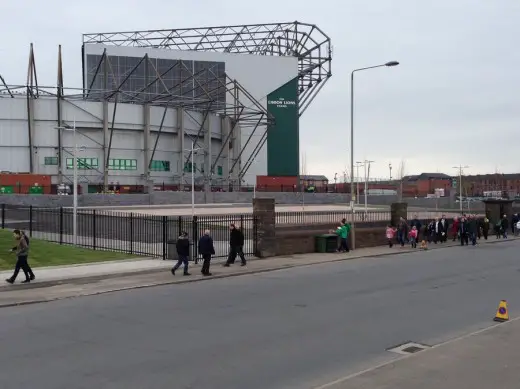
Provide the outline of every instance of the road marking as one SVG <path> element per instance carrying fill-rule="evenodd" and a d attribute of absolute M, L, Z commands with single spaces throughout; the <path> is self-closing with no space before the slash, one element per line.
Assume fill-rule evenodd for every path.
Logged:
<path fill-rule="evenodd" d="M 463 340 L 467 338 L 481 334 L 500 326 L 504 326 L 508 324 L 516 321 L 520 319 L 520 316 L 513 319 L 511 319 L 507 322 L 494 324 L 488 327 L 457 337 L 435 345 L 428 349 L 424 350 L 420 353 L 405 355 L 363 370 L 346 376 L 320 386 L 314 387 L 311 389 L 326 389 L 345 382 L 351 379 L 361 375 L 381 368 L 409 358 L 416 357 L 419 355 L 422 355 L 430 350 L 452 343 Z"/>

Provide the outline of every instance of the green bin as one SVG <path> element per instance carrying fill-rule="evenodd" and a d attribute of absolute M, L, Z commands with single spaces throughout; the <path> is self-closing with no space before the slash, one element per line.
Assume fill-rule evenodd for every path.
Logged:
<path fill-rule="evenodd" d="M 331 253 L 337 250 L 337 234 L 323 234 L 315 237 L 315 251 L 318 253 Z"/>

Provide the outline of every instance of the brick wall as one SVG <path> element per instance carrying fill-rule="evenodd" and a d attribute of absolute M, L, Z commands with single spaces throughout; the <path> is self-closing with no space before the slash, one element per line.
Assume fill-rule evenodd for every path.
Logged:
<path fill-rule="evenodd" d="M 276 227 L 276 255 L 288 255 L 310 253 L 315 252 L 315 236 L 326 233 L 338 226 L 334 225 L 321 225 L 317 226 L 303 226 L 281 227 Z M 373 226 L 367 223 L 356 228 L 356 248 L 361 248 L 381 246 L 386 244 L 385 233 L 385 224 Z"/>

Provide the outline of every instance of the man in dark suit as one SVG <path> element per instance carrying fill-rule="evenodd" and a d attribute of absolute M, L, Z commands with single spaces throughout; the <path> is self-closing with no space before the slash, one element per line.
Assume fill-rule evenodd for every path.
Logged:
<path fill-rule="evenodd" d="M 236 228 L 235 224 L 230 224 L 230 249 L 227 261 L 223 266 L 228 267 L 235 262 L 237 255 L 240 257 L 242 266 L 246 266 L 246 260 L 243 252 L 244 240 L 244 235 L 240 229 Z"/>
<path fill-rule="evenodd" d="M 469 243 L 469 233 L 468 228 L 469 230 L 468 222 L 465 216 L 463 216 L 460 220 L 459 226 L 459 230 L 461 245 L 464 246 L 464 244 L 468 245 Z"/>
<path fill-rule="evenodd" d="M 199 240 L 198 245 L 198 249 L 199 253 L 203 258 L 203 263 L 202 267 L 201 272 L 204 276 L 210 276 L 213 274 L 209 272 L 210 266 L 211 256 L 215 254 L 214 243 L 213 245 L 213 240 L 210 235 L 210 230 L 205 230 L 204 234 Z"/>
<path fill-rule="evenodd" d="M 440 222 L 442 229 L 441 235 L 440 239 L 441 243 L 445 243 L 447 241 L 448 227 L 448 222 L 446 219 L 445 215 L 442 215 Z"/>

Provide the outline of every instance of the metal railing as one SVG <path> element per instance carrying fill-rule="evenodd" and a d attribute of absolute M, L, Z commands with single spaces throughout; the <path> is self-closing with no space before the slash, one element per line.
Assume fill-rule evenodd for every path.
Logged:
<path fill-rule="evenodd" d="M 113 251 L 165 259 L 169 257 L 168 251 L 176 248 L 170 244 L 174 242 L 182 231 L 186 231 L 193 246 L 193 257 L 197 259 L 198 253 L 197 241 L 205 230 L 209 230 L 214 241 L 216 258 L 226 258 L 229 251 L 230 224 L 233 223 L 242 228 L 245 240 L 243 249 L 245 255 L 253 255 L 255 251 L 256 237 L 256 226 L 252 214 L 238 215 L 196 216 L 161 216 L 137 214 L 132 212 L 103 211 L 92 209 L 79 209 L 77 215 L 77 236 L 76 241 L 78 246 L 95 250 Z M 1 204 L 1 229 L 20 229 L 25 231 L 29 236 L 59 244 L 70 245 L 74 244 L 73 227 L 73 210 L 69 208 L 42 208 L 30 206 L 17 206 Z"/>

